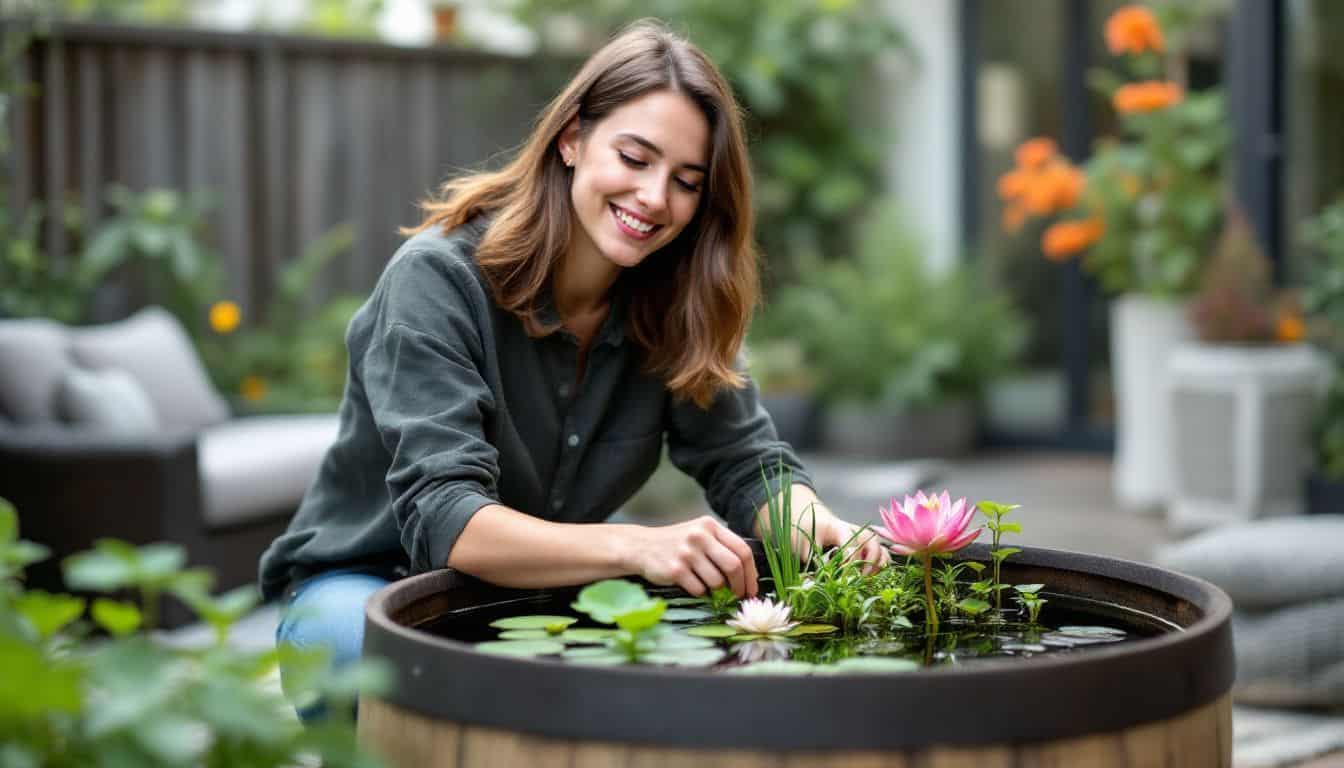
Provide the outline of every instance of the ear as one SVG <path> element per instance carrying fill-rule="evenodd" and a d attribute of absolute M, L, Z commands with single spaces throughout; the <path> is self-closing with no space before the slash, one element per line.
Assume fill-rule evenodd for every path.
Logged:
<path fill-rule="evenodd" d="M 557 139 L 557 147 L 565 164 L 571 166 L 576 162 L 580 146 L 579 123 L 578 117 L 573 117 L 561 131 Z"/>

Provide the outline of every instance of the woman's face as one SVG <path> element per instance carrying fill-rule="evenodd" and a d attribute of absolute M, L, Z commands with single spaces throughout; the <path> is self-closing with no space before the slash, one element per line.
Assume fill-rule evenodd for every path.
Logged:
<path fill-rule="evenodd" d="M 570 252 L 587 262 L 593 255 L 619 267 L 635 267 L 647 256 L 673 241 L 693 218 L 698 207 L 707 170 L 709 149 L 709 125 L 703 113 L 683 93 L 657 90 L 620 106 L 595 124 L 586 136 L 581 136 L 575 122 L 560 136 L 559 145 L 563 160 L 573 165 L 571 199 L 577 222 Z"/>

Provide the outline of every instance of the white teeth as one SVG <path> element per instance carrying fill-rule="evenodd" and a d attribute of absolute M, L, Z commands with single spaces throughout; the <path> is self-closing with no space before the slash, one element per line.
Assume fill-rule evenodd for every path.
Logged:
<path fill-rule="evenodd" d="M 641 222 L 628 215 L 619 208 L 615 208 L 615 213 L 620 220 L 628 226 L 642 233 L 647 233 L 653 229 L 653 225 Z"/>

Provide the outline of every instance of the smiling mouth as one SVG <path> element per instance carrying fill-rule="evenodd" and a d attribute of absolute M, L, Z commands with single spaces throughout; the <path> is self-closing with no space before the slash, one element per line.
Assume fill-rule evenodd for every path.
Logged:
<path fill-rule="evenodd" d="M 614 204 L 609 204 L 618 227 L 625 234 L 633 239 L 642 240 L 647 239 L 660 229 L 663 225 L 654 224 L 645 220 Z"/>

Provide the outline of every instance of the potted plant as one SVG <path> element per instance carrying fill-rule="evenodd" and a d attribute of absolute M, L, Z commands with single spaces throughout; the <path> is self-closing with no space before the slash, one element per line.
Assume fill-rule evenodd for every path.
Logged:
<path fill-rule="evenodd" d="M 859 250 L 854 257 L 813 264 L 803 271 L 806 280 L 780 289 L 771 308 L 775 326 L 799 344 L 816 375 L 818 392 L 823 402 L 822 448 L 842 455 L 893 458 L 959 455 L 971 449 L 977 432 L 976 404 L 983 384 L 1014 361 L 1026 341 L 1026 326 L 1020 312 L 1005 298 L 982 287 L 977 274 L 965 266 L 937 272 L 928 266 L 895 207 L 889 202 L 878 206 L 862 227 Z"/>
<path fill-rule="evenodd" d="M 1331 362 L 1330 383 L 1313 424 L 1312 438 L 1313 460 L 1306 487 L 1306 507 L 1308 513 L 1338 513 L 1344 510 L 1344 198 L 1340 198 L 1304 224 L 1304 244 L 1315 250 L 1310 279 L 1303 292 L 1303 303 L 1309 319 L 1309 335 Z"/>
<path fill-rule="evenodd" d="M 879 512 L 896 559 L 873 574 L 838 550 L 806 547 L 807 530 L 791 528 L 789 498 L 770 503 L 765 538 L 753 543 L 761 576 L 759 596 L 739 601 L 727 588 L 699 597 L 625 580 L 606 580 L 574 589 L 502 590 L 448 569 L 426 573 L 390 585 L 373 596 L 366 609 L 365 652 L 393 660 L 394 692 L 360 697 L 360 742 L 395 766 L 425 765 L 448 748 L 461 766 L 613 763 L 695 767 L 707 764 L 907 765 L 1084 764 L 1099 754 L 1120 755 L 1116 765 L 1143 765 L 1176 757 L 1183 765 L 1229 765 L 1233 664 L 1230 599 L 1210 584 L 1149 566 L 1084 555 L 1005 546 L 1004 537 L 1021 531 L 1009 504 L 957 501 L 946 493 L 908 495 Z"/>
<path fill-rule="evenodd" d="M 1307 436 L 1327 370 L 1314 349 L 1303 342 L 1305 327 L 1293 293 L 1273 289 L 1270 266 L 1243 215 L 1233 211 L 1188 312 L 1199 341 L 1182 343 L 1171 352 L 1167 367 L 1172 425 L 1173 492 L 1167 518 L 1178 531 L 1192 531 L 1227 522 L 1302 512 L 1303 480 L 1309 462 Z"/>
<path fill-rule="evenodd" d="M 1183 304 L 1198 284 L 1200 269 L 1215 241 L 1220 223 L 1223 157 L 1229 138 L 1220 89 L 1188 94 L 1180 83 L 1182 64 L 1177 45 L 1167 44 L 1188 20 L 1188 8 L 1165 6 L 1162 23 L 1153 10 L 1140 6 L 1123 6 L 1108 19 L 1105 30 L 1107 46 L 1116 57 L 1120 72 L 1094 71 L 1092 82 L 1107 95 L 1119 118 L 1121 136 L 1099 142 L 1086 163 L 1077 166 L 1057 152 L 1053 141 L 1042 137 L 1025 142 L 1016 153 L 1017 166 L 999 179 L 998 193 L 1005 202 L 1004 229 L 1017 232 L 1032 217 L 1061 217 L 1041 233 L 1042 251 L 1047 258 L 1063 263 L 1083 253 L 1082 264 L 1115 299 L 1111 303 L 1111 361 L 1116 402 L 1115 494 L 1123 504 L 1139 508 L 1165 502 L 1171 483 L 1165 365 L 1172 346 L 1193 336 Z"/>

